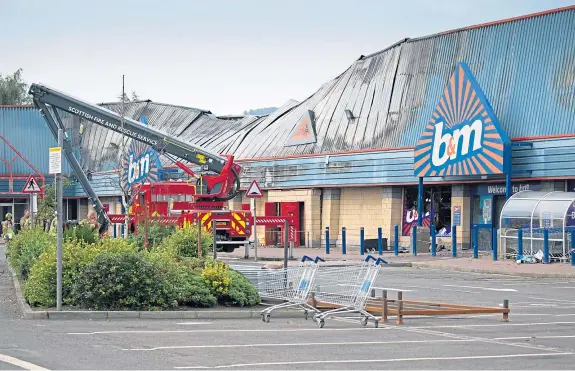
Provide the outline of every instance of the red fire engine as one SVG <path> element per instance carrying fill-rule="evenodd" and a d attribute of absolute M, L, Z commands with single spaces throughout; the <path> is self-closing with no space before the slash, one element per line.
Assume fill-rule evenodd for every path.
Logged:
<path fill-rule="evenodd" d="M 204 231 L 212 233 L 212 221 L 216 220 L 216 233 L 223 251 L 230 252 L 248 242 L 251 235 L 250 221 L 252 214 L 248 211 L 232 211 L 227 209 L 225 202 L 219 201 L 208 202 L 195 200 L 195 185 L 181 181 L 167 181 L 163 182 L 145 183 L 139 187 L 135 187 L 134 191 L 138 196 L 129 211 L 131 231 L 136 232 L 138 224 L 148 222 L 154 222 L 166 225 L 175 225 L 179 227 L 189 227 L 196 225 L 199 219 Z M 124 214 L 109 214 L 110 222 L 119 224 L 124 223 Z"/>

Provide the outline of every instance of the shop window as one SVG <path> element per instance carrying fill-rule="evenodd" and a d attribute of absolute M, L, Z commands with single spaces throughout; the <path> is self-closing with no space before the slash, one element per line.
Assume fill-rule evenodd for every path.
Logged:
<path fill-rule="evenodd" d="M 433 186 L 429 187 L 424 187 L 424 196 L 423 217 L 422 224 L 428 228 L 431 223 L 435 225 L 436 231 L 438 236 L 446 235 L 450 235 L 451 217 L 451 186 Z M 402 234 L 405 236 L 410 236 L 413 226 L 417 225 L 418 215 L 417 211 L 418 207 L 418 186 L 404 187 L 403 223 Z"/>

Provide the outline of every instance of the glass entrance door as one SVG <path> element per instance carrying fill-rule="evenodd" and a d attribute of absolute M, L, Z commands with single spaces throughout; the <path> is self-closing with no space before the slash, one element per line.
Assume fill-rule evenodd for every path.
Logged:
<path fill-rule="evenodd" d="M 494 208 L 494 199 L 492 195 L 473 196 L 472 208 L 472 239 L 477 238 L 477 243 L 478 249 L 483 251 L 492 250 L 492 236 Z M 473 229 L 478 229 L 476 234 Z"/>

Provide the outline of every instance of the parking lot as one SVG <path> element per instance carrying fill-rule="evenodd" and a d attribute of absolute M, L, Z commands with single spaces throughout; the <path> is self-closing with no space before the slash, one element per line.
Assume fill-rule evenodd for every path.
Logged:
<path fill-rule="evenodd" d="M 19 334 L 26 326 L 35 328 L 35 339 L 27 342 L 28 349 L 6 347 L 6 336 L 0 335 L 1 352 L 49 369 L 67 368 L 86 369 L 195 369 L 218 368 L 241 369 L 398 369 L 571 369 L 575 359 L 575 301 L 570 294 L 575 286 L 575 281 L 534 279 L 466 273 L 455 273 L 408 268 L 385 268 L 375 287 L 387 289 L 392 298 L 396 290 L 404 290 L 404 298 L 442 301 L 463 304 L 499 305 L 505 298 L 511 301 L 510 323 L 500 322 L 500 315 L 477 315 L 434 318 L 426 317 L 405 317 L 403 326 L 395 325 L 393 317 L 388 325 L 362 327 L 357 317 L 349 316 L 328 320 L 323 328 L 297 314 L 290 318 L 272 317 L 269 324 L 258 319 L 246 320 L 123 320 L 97 321 L 32 321 L 18 322 Z M 19 343 L 17 334 L 12 341 Z"/>

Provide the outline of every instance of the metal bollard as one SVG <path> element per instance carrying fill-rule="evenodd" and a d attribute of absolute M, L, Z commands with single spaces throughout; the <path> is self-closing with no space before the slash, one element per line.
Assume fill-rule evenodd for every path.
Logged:
<path fill-rule="evenodd" d="M 575 266 L 575 229 L 573 230 L 571 230 L 571 266 Z"/>
<path fill-rule="evenodd" d="M 432 224 L 430 227 L 431 243 L 431 256 L 436 256 L 436 229 L 435 225 Z"/>
<path fill-rule="evenodd" d="M 417 225 L 414 225 L 412 231 L 412 252 L 413 256 L 416 256 L 417 254 Z"/>
<path fill-rule="evenodd" d="M 361 227 L 360 230 L 360 255 L 364 255 L 365 254 L 364 237 L 364 227 Z"/>
<path fill-rule="evenodd" d="M 397 256 L 398 256 L 399 252 L 398 240 L 399 236 L 399 230 L 398 225 L 395 225 L 394 228 L 394 255 Z"/>
<path fill-rule="evenodd" d="M 329 237 L 330 239 L 329 231 L 329 227 L 326 227 L 325 232 L 325 244 L 326 254 L 329 254 L 330 252 L 330 244 Z"/>
<path fill-rule="evenodd" d="M 344 227 L 342 227 L 342 254 L 345 255 L 346 255 L 346 228 Z"/>
<path fill-rule="evenodd" d="M 518 229 L 518 257 L 520 257 L 522 258 L 524 254 L 523 245 L 523 233 L 522 229 Z"/>
<path fill-rule="evenodd" d="M 388 307 L 387 290 L 383 290 L 382 293 L 382 307 L 383 305 L 382 312 L 382 323 L 384 324 L 388 323 Z"/>
<path fill-rule="evenodd" d="M 498 245 L 497 236 L 497 230 L 496 228 L 492 228 L 492 240 L 493 256 L 493 260 L 496 261 L 498 260 L 497 245 Z"/>
<path fill-rule="evenodd" d="M 397 311 L 396 324 L 401 325 L 404 323 L 403 320 L 403 313 L 402 315 L 403 309 L 403 298 L 402 291 L 398 291 L 397 296 Z"/>
<path fill-rule="evenodd" d="M 452 226 L 452 232 L 451 230 L 452 236 L 452 257 L 455 258 L 457 257 L 457 233 L 456 235 L 457 230 L 457 226 L 453 225 Z"/>
<path fill-rule="evenodd" d="M 383 252 L 383 246 L 382 233 L 382 229 L 380 226 L 378 229 L 378 254 L 381 256 Z"/>
<path fill-rule="evenodd" d="M 502 321 L 507 322 L 509 322 L 509 314 L 507 313 L 503 313 L 502 320 Z M 509 309 L 509 300 L 505 299 L 503 303 L 503 308 L 505 309 Z"/>
<path fill-rule="evenodd" d="M 543 250 L 544 255 L 543 258 L 543 262 L 544 264 L 548 264 L 549 262 L 549 232 L 547 228 L 546 227 L 543 231 Z"/>
<path fill-rule="evenodd" d="M 475 224 L 473 227 L 473 257 L 474 259 L 478 259 L 478 228 Z"/>

